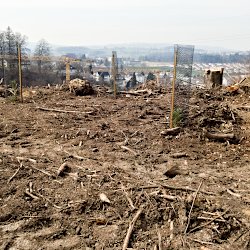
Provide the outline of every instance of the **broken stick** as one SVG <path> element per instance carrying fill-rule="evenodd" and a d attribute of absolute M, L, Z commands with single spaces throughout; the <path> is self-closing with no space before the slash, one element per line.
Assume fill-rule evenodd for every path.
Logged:
<path fill-rule="evenodd" d="M 127 250 L 127 249 L 129 242 L 134 226 L 136 222 L 143 210 L 143 208 L 140 208 L 137 212 L 133 219 L 132 220 L 129 226 L 124 242 L 122 250 Z"/>
<path fill-rule="evenodd" d="M 235 135 L 232 133 L 228 134 L 222 133 L 212 133 L 206 132 L 205 135 L 208 139 L 219 140 L 225 141 L 230 140 L 231 140 L 235 139 Z"/>
<path fill-rule="evenodd" d="M 184 234 L 186 234 L 190 224 L 192 210 L 194 205 L 194 203 L 197 197 L 199 191 L 202 185 L 203 181 L 202 180 L 196 192 L 191 206 L 188 217 L 188 221 L 185 229 Z"/>
<path fill-rule="evenodd" d="M 10 183 L 11 181 L 17 174 L 23 166 L 21 162 L 19 167 L 13 175 L 9 178 L 7 183 Z"/>
<path fill-rule="evenodd" d="M 128 151 L 132 153 L 136 156 L 138 155 L 135 151 L 125 146 L 121 146 L 121 148 Z"/>
<path fill-rule="evenodd" d="M 95 112 L 92 111 L 86 112 L 71 110 L 65 110 L 55 109 L 47 108 L 39 107 L 35 107 L 38 109 L 44 111 L 58 112 L 67 113 L 74 113 L 87 114 L 91 114 Z"/>

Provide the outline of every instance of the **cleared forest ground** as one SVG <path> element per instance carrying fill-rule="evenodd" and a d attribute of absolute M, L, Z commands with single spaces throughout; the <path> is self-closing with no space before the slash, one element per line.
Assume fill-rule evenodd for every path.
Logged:
<path fill-rule="evenodd" d="M 36 89 L 32 96 L 26 97 L 24 103 L 12 102 L 4 98 L 0 100 L 0 249 L 122 249 L 131 221 L 138 215 L 128 242 L 129 249 L 250 249 L 250 114 L 248 109 L 250 100 L 249 94 L 227 95 L 220 91 L 195 90 L 191 100 L 189 126 L 184 127 L 177 136 L 166 136 L 161 132 L 166 130 L 166 113 L 169 108 L 169 97 L 163 89 L 134 95 L 124 94 L 115 99 L 104 91 L 92 96 L 75 96 L 67 91 L 53 88 Z M 204 130 L 235 133 L 240 140 L 220 142 L 207 139 L 204 135 Z M 165 171 L 176 169 L 174 176 L 165 177 Z M 58 169 L 64 162 L 63 168 L 59 174 Z"/>

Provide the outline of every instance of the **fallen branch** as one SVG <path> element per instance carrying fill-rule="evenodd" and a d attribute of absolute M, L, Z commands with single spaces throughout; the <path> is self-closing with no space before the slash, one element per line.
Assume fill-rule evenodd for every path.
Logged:
<path fill-rule="evenodd" d="M 159 229 L 157 230 L 158 238 L 158 249 L 161 250 L 162 250 L 162 239 L 161 234 Z"/>
<path fill-rule="evenodd" d="M 71 110 L 65 110 L 55 109 L 40 107 L 35 107 L 38 109 L 44 111 L 58 112 L 65 113 L 75 113 L 88 114 L 92 114 L 95 112 L 91 111 L 86 112 Z"/>
<path fill-rule="evenodd" d="M 38 196 L 45 200 L 55 207 L 55 208 L 60 209 L 62 209 L 62 207 L 60 207 L 51 202 L 50 200 L 39 193 L 37 193 L 37 197 Z"/>
<path fill-rule="evenodd" d="M 231 195 L 239 198 L 243 195 L 236 193 L 229 189 L 225 190 Z"/>
<path fill-rule="evenodd" d="M 59 176 L 68 168 L 68 164 L 69 163 L 65 162 L 58 168 L 57 172 L 57 176 Z"/>
<path fill-rule="evenodd" d="M 126 236 L 124 242 L 122 249 L 123 250 L 127 250 L 127 249 L 129 242 L 134 226 L 136 222 L 143 210 L 143 208 L 140 208 L 137 212 L 134 217 L 130 223 Z"/>
<path fill-rule="evenodd" d="M 194 189 L 187 187 L 177 187 L 163 184 L 161 186 L 168 189 L 176 190 L 185 191 L 195 192 L 198 190 Z M 208 195 L 214 195 L 216 194 L 211 192 L 200 190 L 200 192 Z"/>
<path fill-rule="evenodd" d="M 81 160 L 88 160 L 89 158 L 84 157 L 69 153 L 68 151 L 64 150 L 64 152 L 68 154 L 70 156 L 76 159 Z"/>
<path fill-rule="evenodd" d="M 27 190 L 26 189 L 25 194 L 26 194 L 30 196 L 32 198 L 36 200 L 37 200 L 40 198 L 35 195 L 31 193 Z"/>
<path fill-rule="evenodd" d="M 142 186 L 138 187 L 134 187 L 126 188 L 126 190 L 137 189 L 142 190 L 140 189 L 145 189 L 158 188 L 163 187 L 167 189 L 174 190 L 178 190 L 188 192 L 195 192 L 198 190 L 187 187 L 177 187 L 164 184 L 160 184 L 158 185 Z M 200 190 L 200 192 L 208 195 L 216 195 L 215 193 L 206 191 Z"/>
<path fill-rule="evenodd" d="M 15 158 L 19 161 L 17 162 L 24 161 L 29 161 L 36 164 L 37 162 L 35 159 L 23 157 L 17 157 Z"/>
<path fill-rule="evenodd" d="M 220 218 L 228 212 L 228 210 L 225 211 L 225 212 L 217 216 L 211 220 L 206 223 L 202 225 L 200 225 L 190 230 L 189 233 L 190 233 L 197 230 L 198 229 L 202 228 L 210 224 L 219 218 Z"/>
<path fill-rule="evenodd" d="M 175 136 L 179 134 L 181 130 L 181 128 L 180 127 L 177 127 L 173 128 L 167 129 L 161 132 L 161 135 L 164 136 L 171 135 Z"/>
<path fill-rule="evenodd" d="M 128 202 L 130 205 L 132 209 L 132 211 L 136 209 L 136 208 L 133 203 L 132 199 L 130 198 L 128 194 L 124 188 L 124 186 L 122 189 L 124 193 L 126 198 L 127 198 Z"/>
<path fill-rule="evenodd" d="M 174 223 L 171 219 L 170 224 L 170 241 L 172 241 L 174 237 L 174 232 L 173 234 L 174 228 Z"/>
<path fill-rule="evenodd" d="M 187 153 L 183 152 L 178 152 L 180 153 L 175 153 L 170 155 L 170 157 L 174 158 L 178 158 L 187 157 L 188 156 Z"/>
<path fill-rule="evenodd" d="M 169 195 L 164 192 L 163 194 L 159 194 L 162 192 L 159 190 L 157 191 L 155 191 L 149 194 L 149 196 L 156 196 L 162 198 L 164 198 L 171 201 L 176 201 L 177 199 L 177 197 L 175 196 Z"/>
<path fill-rule="evenodd" d="M 121 148 L 128 151 L 132 153 L 136 156 L 138 155 L 135 151 L 125 146 L 121 146 Z"/>
<path fill-rule="evenodd" d="M 33 166 L 28 166 L 46 175 L 50 177 L 54 177 L 54 175 L 46 171 Z M 26 166 L 25 165 L 25 167 L 26 167 Z"/>
<path fill-rule="evenodd" d="M 193 241 L 201 244 L 210 245 L 214 245 L 214 243 L 210 242 L 201 241 L 197 239 L 194 239 L 189 237 L 188 239 L 192 240 Z"/>
<path fill-rule="evenodd" d="M 209 138 L 207 139 L 219 140 L 226 141 L 235 139 L 235 135 L 232 133 L 228 134 L 222 133 L 212 133 L 206 132 L 205 135 L 205 137 Z"/>
<path fill-rule="evenodd" d="M 131 91 L 120 91 L 121 94 L 125 94 L 130 95 L 140 96 L 142 94 L 152 94 L 152 91 L 151 91 L 147 89 L 141 89 L 143 90 Z"/>
<path fill-rule="evenodd" d="M 203 181 L 202 180 L 196 192 L 191 206 L 188 217 L 188 221 L 185 229 L 184 234 L 186 234 L 190 224 L 192 210 L 194 205 L 194 203 L 197 197 L 199 191 L 202 185 Z"/>
<path fill-rule="evenodd" d="M 216 219 L 214 220 L 214 218 L 208 217 L 204 217 L 200 216 L 202 217 L 197 217 L 197 220 L 211 220 L 218 222 L 226 222 L 226 220 L 222 219 L 224 220 L 220 219 Z"/>
<path fill-rule="evenodd" d="M 15 177 L 22 167 L 23 167 L 22 162 L 21 162 L 19 167 L 13 175 L 9 178 L 7 183 L 10 183 L 13 178 Z"/>

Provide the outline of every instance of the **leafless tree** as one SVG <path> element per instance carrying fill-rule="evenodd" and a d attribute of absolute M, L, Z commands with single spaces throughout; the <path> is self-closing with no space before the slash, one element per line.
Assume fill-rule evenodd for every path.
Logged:
<path fill-rule="evenodd" d="M 39 73 L 41 73 L 43 68 L 46 69 L 50 67 L 51 66 L 50 59 L 51 53 L 51 49 L 49 44 L 46 40 L 42 39 L 37 43 L 35 50 L 34 56 L 37 57 L 37 61 L 38 69 Z"/>

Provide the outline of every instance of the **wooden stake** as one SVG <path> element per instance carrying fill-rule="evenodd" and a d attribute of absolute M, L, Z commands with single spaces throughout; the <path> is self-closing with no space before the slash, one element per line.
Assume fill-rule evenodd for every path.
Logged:
<path fill-rule="evenodd" d="M 114 96 L 116 99 L 117 91 L 116 81 L 117 71 L 116 65 L 117 61 L 116 63 L 117 58 L 115 56 L 115 52 L 112 52 L 112 73 L 111 71 L 112 75 L 113 83 Z"/>
<path fill-rule="evenodd" d="M 70 80 L 70 63 L 68 58 L 66 58 L 66 63 L 65 61 L 66 67 L 66 84 L 69 84 Z"/>
<path fill-rule="evenodd" d="M 20 98 L 21 102 L 23 102 L 23 98 L 22 87 L 23 89 L 22 82 L 22 75 L 21 60 L 21 47 L 19 43 L 18 46 L 18 62 L 19 76 L 20 92 Z"/>
<path fill-rule="evenodd" d="M 173 128 L 173 120 L 174 104 L 175 91 L 176 79 L 176 74 L 177 58 L 177 49 L 176 47 L 174 54 L 175 52 L 174 57 L 174 70 L 173 74 L 172 89 L 171 104 L 170 122 L 170 128 Z"/>

